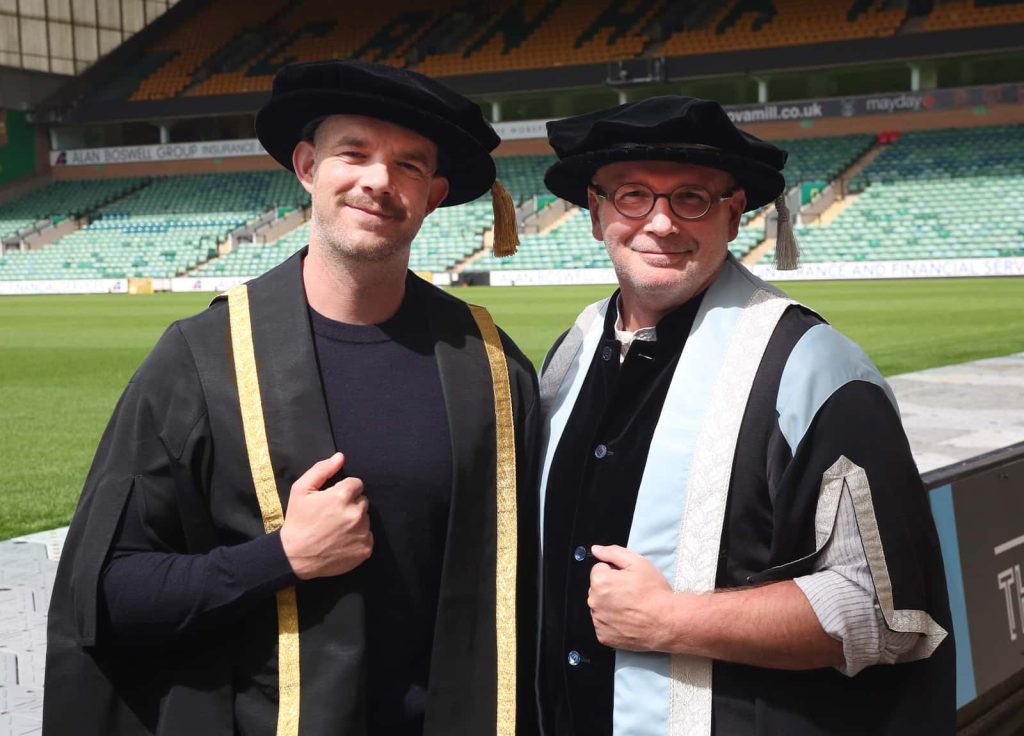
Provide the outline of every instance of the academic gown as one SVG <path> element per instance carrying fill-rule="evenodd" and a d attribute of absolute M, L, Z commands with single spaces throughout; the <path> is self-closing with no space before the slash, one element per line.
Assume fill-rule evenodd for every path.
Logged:
<path fill-rule="evenodd" d="M 890 629 L 921 633 L 918 645 L 895 664 L 870 666 L 851 678 L 834 669 L 784 671 L 665 653 L 614 651 L 613 702 L 601 704 L 609 713 L 606 731 L 617 736 L 672 736 L 878 734 L 952 734 L 954 726 L 954 649 L 941 555 L 927 500 L 887 385 L 863 352 L 824 321 L 756 277 L 729 256 L 718 278 L 702 297 L 667 388 L 654 404 L 641 404 L 622 427 L 656 422 L 637 488 L 616 488 L 615 493 L 636 495 L 625 516 L 628 538 L 620 542 L 649 559 L 676 590 L 699 592 L 761 584 L 808 575 L 832 534 L 840 495 L 852 498 L 879 605 Z M 555 461 L 562 439 L 580 427 L 575 414 L 589 411 L 584 383 L 601 375 L 601 361 L 619 357 L 607 339 L 606 300 L 588 307 L 548 356 L 541 381 L 546 433 L 541 487 L 546 581 L 556 569 L 569 570 L 564 587 L 544 587 L 541 698 L 546 734 L 564 736 L 569 707 L 594 712 L 597 687 L 586 690 L 588 667 L 584 638 L 566 635 L 569 605 L 585 606 L 589 560 L 573 552 L 607 540 L 583 537 L 571 523 L 580 513 L 571 480 L 582 476 L 584 464 L 629 463 L 638 456 L 609 441 L 578 455 L 579 471 Z"/>
<path fill-rule="evenodd" d="M 107 640 L 99 588 L 100 575 L 128 495 L 140 493 L 155 551 L 201 554 L 221 545 L 239 544 L 266 533 L 247 455 L 226 300 L 218 298 L 205 312 L 171 325 L 132 378 L 104 432 L 68 533 L 50 606 L 43 733 L 108 736 L 112 734 L 234 734 L 240 721 L 259 734 L 295 733 L 304 736 L 360 736 L 366 732 L 363 596 L 358 574 L 302 581 L 295 588 L 300 663 L 298 681 L 284 684 L 301 692 L 297 726 L 278 723 L 278 618 L 273 595 L 230 624 L 162 647 L 120 647 Z M 496 400 L 486 346 L 466 304 L 417 278 L 408 279 L 427 311 L 451 434 L 453 471 L 449 519 L 431 664 L 424 736 L 535 733 L 535 668 L 537 525 L 534 461 L 537 416 L 536 379 L 530 363 L 504 334 L 500 339 L 507 366 L 514 428 L 516 501 L 515 621 L 496 620 L 497 520 Z M 303 251 L 247 285 L 253 347 L 272 471 L 283 510 L 291 484 L 314 463 L 335 453 L 310 327 L 301 274 Z M 514 712 L 498 710 L 497 638 L 514 639 Z"/>

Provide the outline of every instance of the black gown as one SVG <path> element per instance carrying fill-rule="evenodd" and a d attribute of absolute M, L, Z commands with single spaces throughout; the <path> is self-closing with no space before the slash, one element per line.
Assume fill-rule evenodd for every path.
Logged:
<path fill-rule="evenodd" d="M 146 647 L 116 646 L 106 634 L 98 581 L 128 495 L 143 493 L 155 551 L 197 554 L 250 540 L 266 533 L 247 458 L 226 302 L 219 298 L 204 312 L 171 325 L 131 380 L 102 438 L 65 543 L 50 607 L 44 709 L 45 734 L 234 734 L 243 722 L 247 733 L 276 734 L 278 710 L 278 626 L 274 595 L 252 607 L 243 620 L 169 644 Z M 495 395 L 484 340 L 466 304 L 419 279 L 409 279 L 427 311 L 451 434 L 453 472 L 449 521 L 431 663 L 425 736 L 495 734 L 497 702 L 496 540 L 497 536 Z M 270 457 L 282 508 L 292 482 L 315 462 L 335 452 L 312 339 L 302 281 L 302 252 L 248 284 L 253 343 Z M 344 736 L 366 734 L 364 603 L 359 576 L 346 575 L 301 582 L 296 586 L 301 692 L 298 735 Z M 502 333 L 514 420 L 517 501 L 515 734 L 536 733 L 535 674 L 537 526 L 534 460 L 538 417 L 536 379 L 530 363 Z"/>
<path fill-rule="evenodd" d="M 835 669 L 779 670 L 713 660 L 709 733 L 713 736 L 796 734 L 952 735 L 955 721 L 955 650 L 940 549 L 928 502 L 897 412 L 881 384 L 866 380 L 877 373 L 873 366 L 854 369 L 854 354 L 842 336 L 807 342 L 818 347 L 796 350 L 806 335 L 838 335 L 815 315 L 795 304 L 787 308 L 768 334 L 748 392 L 739 393 L 740 419 L 728 477 L 713 579 L 714 589 L 731 589 L 811 575 L 819 555 L 815 516 L 840 458 L 865 473 L 865 500 L 877 529 L 875 545 L 894 610 L 925 612 L 943 629 L 941 637 L 923 635 L 929 628 L 922 622 L 902 627 L 940 644 L 924 658 L 868 667 L 851 678 Z M 542 719 L 547 735 L 600 736 L 612 733 L 619 700 L 615 678 L 625 669 L 618 652 L 598 643 L 587 603 L 592 558 L 585 553 L 590 544 L 628 544 L 645 475 L 653 469 L 648 452 L 665 414 L 679 415 L 679 404 L 665 403 L 674 379 L 684 388 L 676 397 L 701 392 L 675 371 L 688 354 L 687 379 L 712 370 L 708 350 L 685 350 L 721 327 L 714 316 L 745 305 L 750 292 L 764 287 L 731 259 L 712 289 L 661 319 L 656 342 L 634 342 L 625 361 L 619 366 L 620 344 L 614 337 L 615 297 L 604 316 L 593 317 L 588 329 L 600 335 L 584 351 L 575 325 L 550 352 L 541 383 L 549 416 L 564 402 L 571 409 L 551 456 L 543 523 L 544 575 L 540 688 Z M 676 424 L 671 464 L 695 466 L 693 442 Z M 575 369 L 584 377 L 571 405 L 557 391 Z M 695 435 L 722 436 L 721 417 L 708 412 Z M 631 714 L 653 712 L 637 733 L 658 733 L 660 711 L 646 711 L 630 699 Z M 570 370 L 555 356 L 569 344 L 563 355 L 576 356 Z M 811 422 L 796 433 L 792 420 L 803 413 Z M 835 391 L 831 387 L 832 366 L 842 366 Z M 661 508 L 676 530 L 676 514 Z M 678 497 L 687 490 L 684 483 L 671 494 Z M 736 365 L 729 365 L 727 374 L 734 382 Z"/>

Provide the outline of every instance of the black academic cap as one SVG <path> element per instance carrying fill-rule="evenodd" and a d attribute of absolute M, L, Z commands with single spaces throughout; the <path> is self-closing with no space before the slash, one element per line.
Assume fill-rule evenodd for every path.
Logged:
<path fill-rule="evenodd" d="M 681 96 L 658 96 L 600 111 L 549 122 L 547 126 L 549 140 L 559 159 L 545 174 L 545 185 L 556 195 L 582 207 L 587 207 L 587 189 L 597 169 L 612 162 L 644 160 L 672 161 L 702 165 L 726 171 L 746 190 L 747 210 L 756 209 L 776 199 L 786 187 L 782 171 L 787 158 L 785 151 L 737 129 L 718 102 Z"/>
<path fill-rule="evenodd" d="M 292 171 L 292 154 L 306 125 L 318 118 L 338 114 L 369 116 L 402 125 L 435 142 L 445 167 L 442 173 L 448 179 L 449 192 L 441 206 L 451 206 L 474 200 L 489 190 L 496 178 L 495 164 L 489 153 L 501 142 L 476 104 L 437 81 L 419 73 L 384 65 L 353 60 L 333 60 L 284 66 L 276 75 L 270 100 L 257 112 L 255 123 L 257 136 L 268 153 L 284 167 Z"/>

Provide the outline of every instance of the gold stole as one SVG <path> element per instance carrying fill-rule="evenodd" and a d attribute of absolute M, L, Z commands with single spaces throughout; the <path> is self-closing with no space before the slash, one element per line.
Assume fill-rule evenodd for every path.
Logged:
<path fill-rule="evenodd" d="M 496 593 L 495 616 L 497 651 L 496 736 L 514 736 L 516 729 L 516 619 L 517 510 L 514 424 L 507 365 L 499 334 L 488 312 L 483 307 L 469 306 L 482 337 L 491 371 L 496 420 L 496 482 L 497 506 Z M 251 473 L 265 529 L 268 534 L 281 527 L 284 517 L 270 458 L 254 352 L 247 285 L 243 284 L 228 291 L 231 339 L 244 434 Z M 279 696 L 277 736 L 299 736 L 300 674 L 297 601 L 294 586 L 277 592 Z"/>

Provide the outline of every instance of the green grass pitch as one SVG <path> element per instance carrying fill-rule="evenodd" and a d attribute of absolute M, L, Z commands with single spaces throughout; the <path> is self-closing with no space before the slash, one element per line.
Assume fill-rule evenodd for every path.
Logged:
<path fill-rule="evenodd" d="M 5 512 L 0 516 L 0 539 L 64 525 L 70 518 L 98 438 L 123 387 L 152 344 L 171 321 L 204 308 L 209 294 L 159 294 L 148 296 L 26 296 L 0 298 L 0 494 Z M 782 286 L 793 297 L 817 309 L 839 329 L 861 344 L 886 375 L 1024 351 L 1024 278 L 858 282 L 791 282 Z M 585 304 L 611 293 L 611 286 L 589 287 L 457 288 L 456 295 L 485 306 L 535 363 L 539 363 L 549 345 Z"/>

